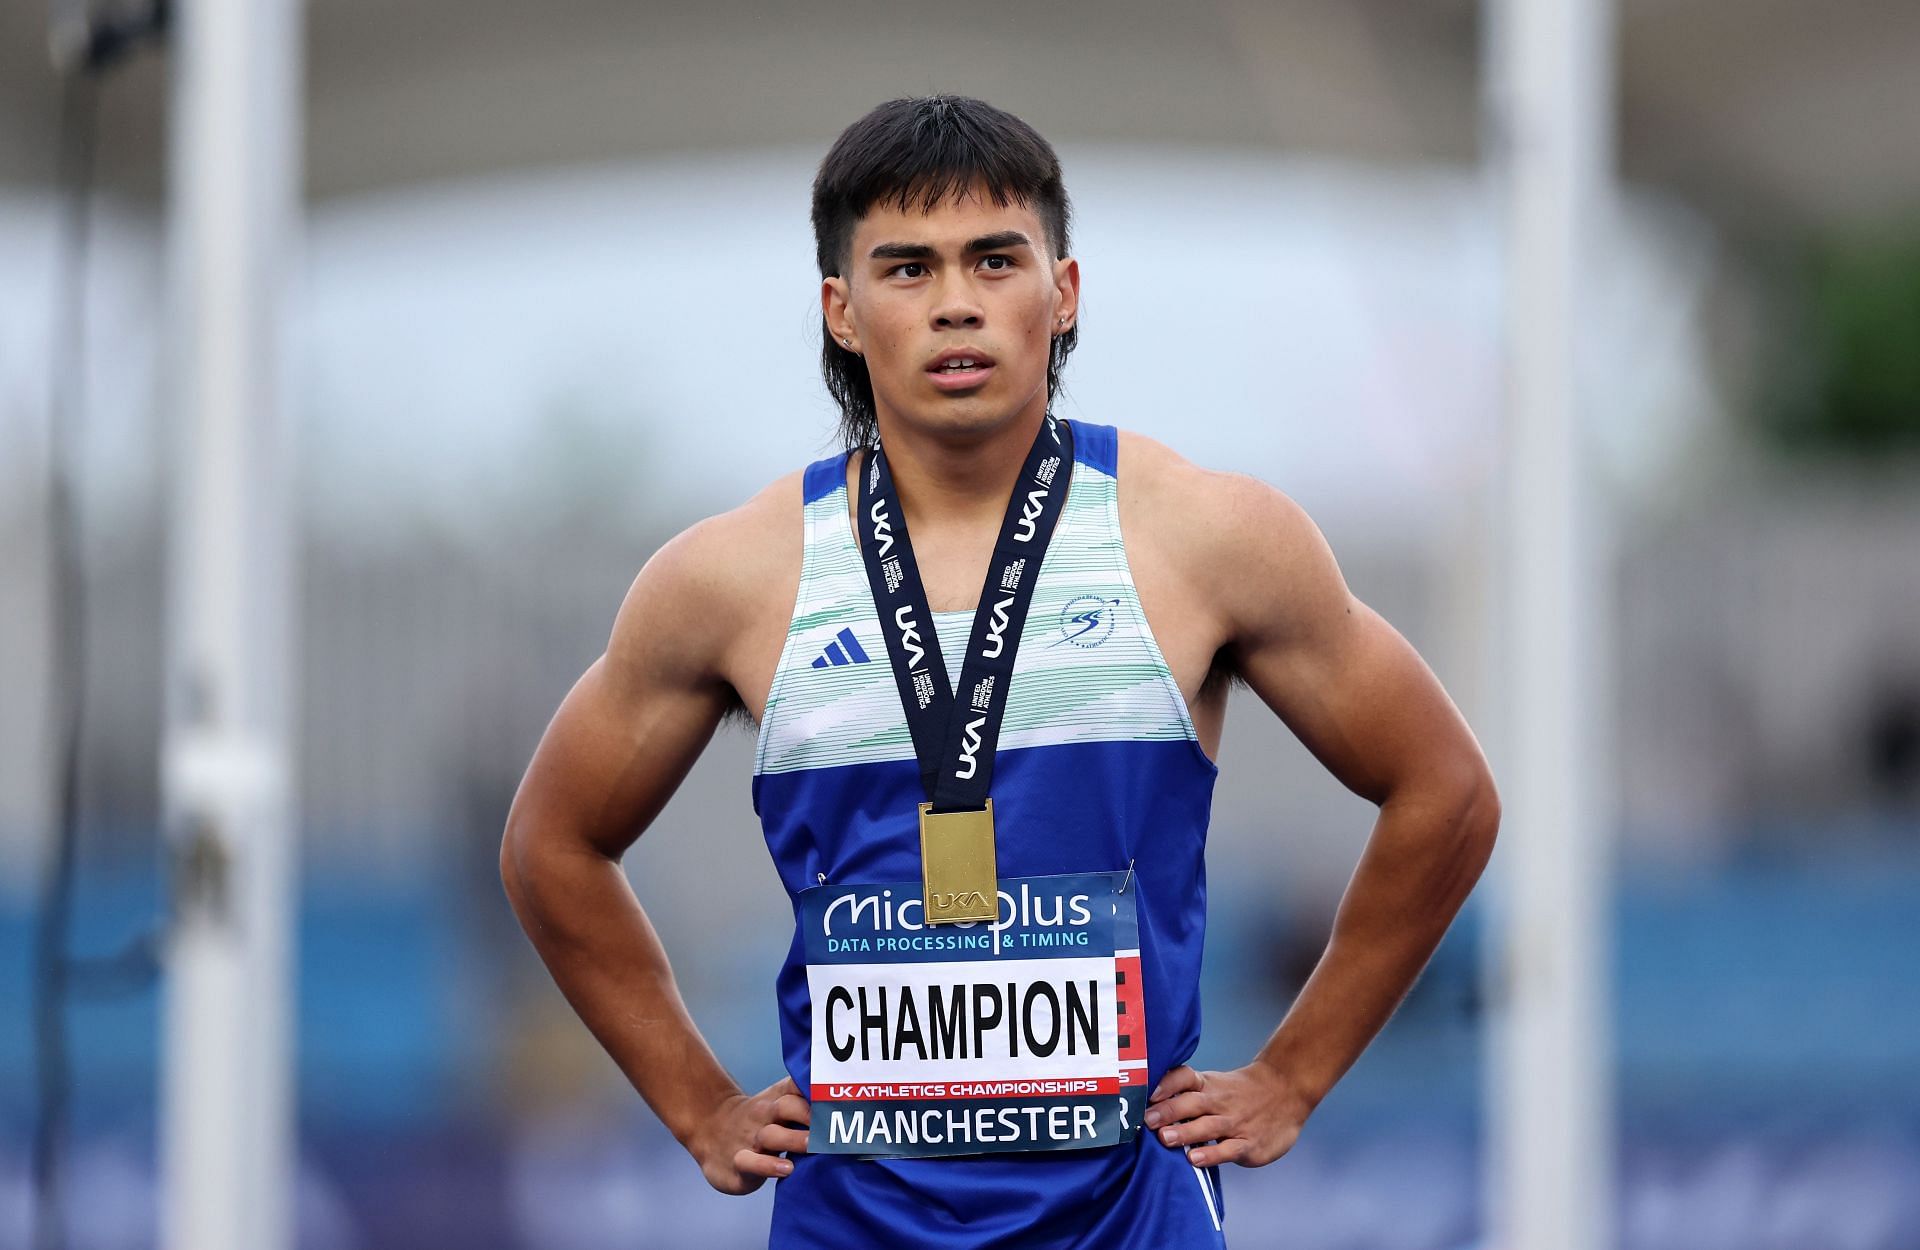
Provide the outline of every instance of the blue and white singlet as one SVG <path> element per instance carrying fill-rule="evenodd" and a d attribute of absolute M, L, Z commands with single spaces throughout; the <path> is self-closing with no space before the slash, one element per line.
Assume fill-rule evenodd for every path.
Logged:
<path fill-rule="evenodd" d="M 1205 915 L 1203 852 L 1216 770 L 1198 742 L 1184 699 L 1149 629 L 1134 586 L 1118 524 L 1116 432 L 1075 422 L 1075 463 L 1067 503 L 1041 569 L 1019 648 L 992 780 L 1000 879 L 1133 871 L 1140 983 L 1144 985 L 1146 1089 L 1193 1054 L 1200 1035 L 1199 983 Z M 849 515 L 845 453 L 811 464 L 804 477 L 804 557 L 798 597 L 760 728 L 752 794 L 777 871 L 795 904 L 797 934 L 777 983 L 785 1067 L 804 1094 L 813 1088 L 814 1018 L 799 895 L 814 886 L 917 882 L 922 872 L 916 806 L 926 798 Z M 1222 1246 L 1219 1176 L 1145 1133 L 1109 1147 L 931 1158 L 865 1158 L 848 1154 L 795 1154 L 792 1174 L 776 1183 L 770 1246 L 827 1249 L 1024 1247 L 1036 1250 L 1176 1250 Z M 971 611 L 935 613 L 940 646 L 954 675 L 973 619 Z"/>

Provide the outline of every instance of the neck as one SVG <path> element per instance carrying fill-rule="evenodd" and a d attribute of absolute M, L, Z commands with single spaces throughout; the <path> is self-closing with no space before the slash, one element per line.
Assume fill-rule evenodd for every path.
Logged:
<path fill-rule="evenodd" d="M 966 524 L 984 517 L 998 524 L 1044 415 L 1044 407 L 1030 416 L 1024 413 L 991 432 L 954 438 L 881 418 L 880 427 L 888 464 L 910 525 L 922 530 L 950 523 Z"/>

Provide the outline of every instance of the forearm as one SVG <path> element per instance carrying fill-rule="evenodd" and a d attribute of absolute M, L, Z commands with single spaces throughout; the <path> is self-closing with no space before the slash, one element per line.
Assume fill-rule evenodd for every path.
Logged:
<path fill-rule="evenodd" d="M 1278 1029 L 1257 1057 L 1296 1088 L 1308 1107 L 1316 1106 L 1377 1035 L 1417 979 L 1488 861 L 1498 821 L 1498 807 L 1490 781 L 1448 793 L 1395 797 L 1382 805 L 1378 820 L 1338 910 L 1328 947 Z"/>
<path fill-rule="evenodd" d="M 676 1138 L 686 1145 L 725 1099 L 741 1092 L 695 1027 L 677 988 L 664 949 L 619 865 L 588 846 L 571 846 L 510 829 L 502 853 L 502 877 L 514 911 L 552 976 L 581 1019 Z"/>

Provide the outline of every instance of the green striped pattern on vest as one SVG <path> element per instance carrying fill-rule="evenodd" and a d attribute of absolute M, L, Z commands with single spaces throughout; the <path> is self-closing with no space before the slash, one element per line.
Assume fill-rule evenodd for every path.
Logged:
<path fill-rule="evenodd" d="M 1004 750 L 1083 742 L 1193 739 L 1187 708 L 1140 609 L 1118 524 L 1117 482 L 1082 460 L 1075 465 L 1067 503 L 1043 564 L 1019 648 L 999 747 Z M 761 726 L 756 772 L 775 773 L 913 758 L 913 749 L 848 515 L 845 485 L 806 505 L 803 571 L 795 610 Z M 937 613 L 935 624 L 952 681 L 970 628 L 972 612 Z M 847 649 L 831 652 L 840 631 L 850 629 L 869 662 L 847 662 Z"/>

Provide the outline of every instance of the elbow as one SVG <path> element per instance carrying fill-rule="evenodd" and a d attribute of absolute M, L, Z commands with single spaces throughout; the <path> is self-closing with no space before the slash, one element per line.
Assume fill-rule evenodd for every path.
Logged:
<path fill-rule="evenodd" d="M 510 906 L 518 913 L 522 911 L 525 894 L 526 863 L 525 858 L 527 835 L 521 824 L 510 815 L 502 835 L 499 857 L 499 870 L 504 891 Z"/>
<path fill-rule="evenodd" d="M 1501 800 L 1490 771 L 1482 761 L 1464 788 L 1464 794 L 1459 802 L 1457 826 L 1460 834 L 1463 854 L 1475 860 L 1476 871 L 1488 861 L 1497 838 L 1502 816 Z"/>

